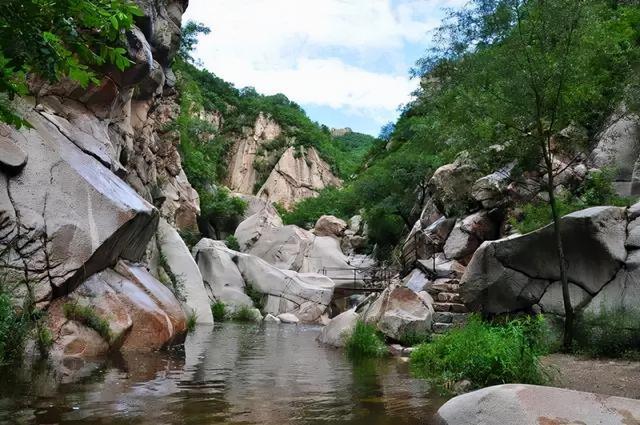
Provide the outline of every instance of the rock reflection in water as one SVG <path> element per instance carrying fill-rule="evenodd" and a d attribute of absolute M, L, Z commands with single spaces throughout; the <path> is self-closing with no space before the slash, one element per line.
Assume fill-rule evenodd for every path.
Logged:
<path fill-rule="evenodd" d="M 103 363 L 83 364 L 68 376 L 58 376 L 54 370 L 33 368 L 2 372 L 3 378 L 0 393 L 0 423 L 70 424 L 75 423 L 184 424 L 234 423 L 253 424 L 293 424 L 340 423 L 376 425 L 381 424 L 429 424 L 433 412 L 444 402 L 431 392 L 424 381 L 411 378 L 407 364 L 395 359 L 352 362 L 342 352 L 321 346 L 315 340 L 320 328 L 313 326 L 270 325 L 246 325 L 227 323 L 213 327 L 200 327 L 188 337 L 184 349 L 160 353 L 130 355 L 109 359 Z"/>

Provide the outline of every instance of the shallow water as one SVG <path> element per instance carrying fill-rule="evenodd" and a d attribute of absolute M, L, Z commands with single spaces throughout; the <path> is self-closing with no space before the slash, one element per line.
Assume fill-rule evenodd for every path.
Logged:
<path fill-rule="evenodd" d="M 183 349 L 172 352 L 114 358 L 103 364 L 86 365 L 61 381 L 49 370 L 3 370 L 0 385 L 0 423 L 75 424 L 79 423 L 156 424 L 357 424 L 377 425 L 392 424 L 430 424 L 434 412 L 444 401 L 423 381 L 411 377 L 407 363 L 394 358 L 355 362 L 349 360 L 343 352 L 322 346 L 315 341 L 320 327 L 301 325 L 249 325 L 226 323 L 212 327 L 200 327 L 188 337 Z"/>

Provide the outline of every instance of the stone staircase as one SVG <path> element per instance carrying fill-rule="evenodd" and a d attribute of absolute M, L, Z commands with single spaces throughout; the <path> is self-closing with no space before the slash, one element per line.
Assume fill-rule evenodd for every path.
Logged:
<path fill-rule="evenodd" d="M 433 307 L 435 311 L 434 320 L 432 327 L 434 333 L 443 333 L 455 326 L 461 325 L 465 323 L 470 313 L 464 304 L 459 293 L 459 280 L 456 278 L 441 278 L 435 280 L 433 284 L 428 287 L 427 292 L 433 297 L 434 301 Z"/>

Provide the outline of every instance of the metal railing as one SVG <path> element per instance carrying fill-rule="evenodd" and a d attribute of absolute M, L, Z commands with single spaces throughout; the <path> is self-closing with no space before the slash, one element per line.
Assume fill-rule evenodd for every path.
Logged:
<path fill-rule="evenodd" d="M 321 273 L 340 285 L 337 289 L 346 291 L 361 292 L 376 292 L 384 290 L 391 283 L 394 272 L 386 267 L 371 266 L 369 267 L 352 267 L 348 268 L 332 267 L 323 267 Z"/>

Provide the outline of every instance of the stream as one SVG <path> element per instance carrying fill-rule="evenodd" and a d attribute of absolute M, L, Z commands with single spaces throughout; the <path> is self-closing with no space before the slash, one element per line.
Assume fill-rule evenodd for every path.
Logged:
<path fill-rule="evenodd" d="M 411 377 L 408 362 L 395 358 L 375 360 L 351 361 L 342 351 L 322 346 L 315 340 L 320 330 L 319 326 L 297 325 L 221 323 L 211 327 L 199 327 L 187 337 L 184 347 L 167 352 L 119 356 L 102 363 L 85 365 L 60 382 L 49 369 L 43 367 L 2 369 L 0 391 L 0 423 L 73 424 L 85 423 L 110 424 L 360 424 L 373 425 L 400 424 L 431 424 L 434 412 L 445 402 L 425 381 Z"/>

